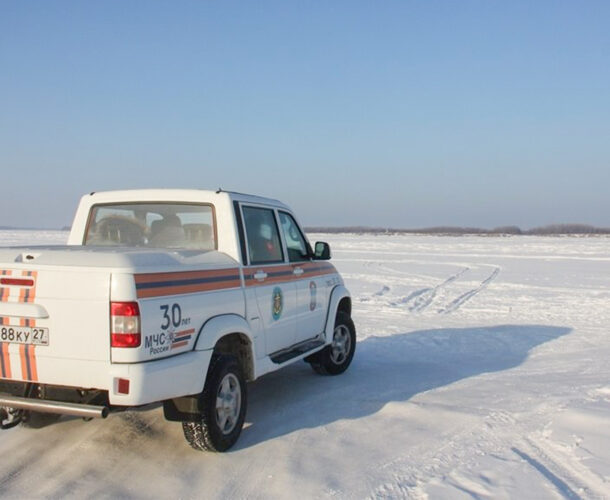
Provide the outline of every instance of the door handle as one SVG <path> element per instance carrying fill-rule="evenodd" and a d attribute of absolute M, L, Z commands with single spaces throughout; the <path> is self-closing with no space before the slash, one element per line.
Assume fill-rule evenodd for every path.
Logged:
<path fill-rule="evenodd" d="M 258 270 L 257 272 L 253 274 L 253 278 L 259 281 L 263 281 L 267 278 L 268 274 L 261 270 Z"/>
<path fill-rule="evenodd" d="M 304 272 L 303 268 L 299 267 L 295 267 L 293 271 L 294 275 L 299 276 L 303 274 Z"/>

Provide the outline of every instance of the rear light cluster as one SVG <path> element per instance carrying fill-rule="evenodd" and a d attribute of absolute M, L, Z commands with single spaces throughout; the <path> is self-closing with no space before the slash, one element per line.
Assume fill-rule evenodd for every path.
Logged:
<path fill-rule="evenodd" d="M 111 302 L 111 347 L 126 348 L 131 348 L 141 346 L 140 312 L 139 307 L 137 302 Z"/>

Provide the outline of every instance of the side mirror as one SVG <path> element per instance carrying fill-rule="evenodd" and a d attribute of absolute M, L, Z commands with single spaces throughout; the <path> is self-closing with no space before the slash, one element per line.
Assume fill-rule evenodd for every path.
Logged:
<path fill-rule="evenodd" d="M 331 256 L 330 246 L 325 242 L 316 242 L 315 245 L 314 260 L 330 260 Z"/>

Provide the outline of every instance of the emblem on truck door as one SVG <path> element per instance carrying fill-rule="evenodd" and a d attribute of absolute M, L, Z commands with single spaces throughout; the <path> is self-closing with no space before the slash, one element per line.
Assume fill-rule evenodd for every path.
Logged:
<path fill-rule="evenodd" d="M 280 287 L 275 287 L 273 291 L 272 300 L 272 315 L 274 320 L 278 320 L 281 315 L 283 307 L 283 299 L 282 292 Z"/>

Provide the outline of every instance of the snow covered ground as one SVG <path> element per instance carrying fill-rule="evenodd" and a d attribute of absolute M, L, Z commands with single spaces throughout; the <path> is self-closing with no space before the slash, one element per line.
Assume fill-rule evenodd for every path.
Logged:
<path fill-rule="evenodd" d="M 610 238 L 488 237 L 310 235 L 330 242 L 337 265 L 353 295 L 353 313 L 359 337 L 355 360 L 346 374 L 334 378 L 316 376 L 304 362 L 264 377 L 250 385 L 247 425 L 235 449 L 223 455 L 199 453 L 187 447 L 178 424 L 165 422 L 160 408 L 88 422 L 66 416 L 56 424 L 40 429 L 17 428 L 0 433 L 0 495 L 7 497 L 52 497 L 313 498 L 610 498 Z M 0 244 L 65 242 L 66 232 L 1 231 Z"/>

